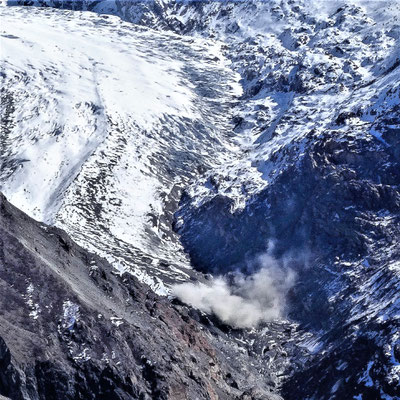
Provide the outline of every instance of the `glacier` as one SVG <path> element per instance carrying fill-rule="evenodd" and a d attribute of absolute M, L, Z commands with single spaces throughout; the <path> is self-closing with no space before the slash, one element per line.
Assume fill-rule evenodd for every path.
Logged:
<path fill-rule="evenodd" d="M 400 277 L 399 273 L 400 181 L 400 4 L 395 1 L 292 1 L 286 0 L 226 2 L 154 1 L 33 1 L 28 4 L 68 9 L 4 7 L 0 10 L 6 26 L 2 34 L 2 139 L 0 188 L 14 204 L 34 218 L 66 230 L 81 246 L 106 258 L 122 277 L 127 270 L 160 294 L 169 294 L 171 284 L 210 283 L 210 273 L 235 282 L 237 272 L 254 274 L 251 260 L 267 251 L 269 243 L 275 242 L 273 257 L 296 272 L 296 283 L 287 294 L 288 315 L 245 331 L 227 327 L 229 339 L 257 360 L 261 372 L 275 374 L 275 383 L 284 398 L 329 398 L 397 399 L 399 395 Z M 220 324 L 207 312 L 197 315 L 217 337 Z"/>

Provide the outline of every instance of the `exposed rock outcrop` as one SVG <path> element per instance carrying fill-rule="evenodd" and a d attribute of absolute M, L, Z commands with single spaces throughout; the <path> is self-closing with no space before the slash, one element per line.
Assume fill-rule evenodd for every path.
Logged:
<path fill-rule="evenodd" d="M 264 372 L 263 380 L 247 354 L 242 353 L 237 346 L 227 341 L 222 331 L 213 335 L 191 316 L 187 308 L 159 297 L 129 274 L 117 275 L 107 262 L 76 245 L 66 233 L 61 230 L 36 222 L 7 202 L 4 196 L 0 195 L 0 394 L 15 400 L 24 399 L 202 399 L 279 399 L 273 392 L 273 383 Z"/>

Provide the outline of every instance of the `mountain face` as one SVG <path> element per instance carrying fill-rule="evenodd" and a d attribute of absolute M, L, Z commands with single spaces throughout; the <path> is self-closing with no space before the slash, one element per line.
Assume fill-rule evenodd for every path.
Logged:
<path fill-rule="evenodd" d="M 265 371 L 264 380 L 259 380 L 260 361 L 243 349 L 243 345 L 228 340 L 227 334 L 214 325 L 212 335 L 206 320 L 201 323 L 199 314 L 178 303 L 173 304 L 165 297 L 159 297 L 129 273 L 119 274 L 108 262 L 76 245 L 66 233 L 59 229 L 37 222 L 13 206 L 1 194 L 0 199 L 0 288 L 1 292 L 0 379 L 0 393 L 12 399 L 247 399 L 255 398 L 281 399 L 274 388 L 274 377 Z"/>
<path fill-rule="evenodd" d="M 162 34 L 121 22 L 117 17 L 99 17 L 91 13 L 57 12 L 32 8 L 4 8 L 2 17 L 7 33 L 3 38 L 4 69 L 3 84 L 4 129 L 2 159 L 2 191 L 19 207 L 36 219 L 62 227 L 81 243 L 112 261 L 121 270 L 129 268 L 161 293 L 166 279 L 188 279 L 190 264 L 171 225 L 181 190 L 201 171 L 226 161 L 227 153 L 240 151 L 228 128 L 232 104 L 240 90 L 237 75 L 226 67 L 224 58 L 217 59 L 218 46 L 208 46 L 201 40 L 185 39 L 173 34 Z M 151 276 L 145 273 L 151 263 Z M 49 33 L 42 41 L 43 30 Z M 163 281 L 157 277 L 163 274 Z"/>
<path fill-rule="evenodd" d="M 30 360 L 48 361 L 47 346 L 57 346 L 58 355 L 87 383 L 81 398 L 104 396 L 109 392 L 94 393 L 88 377 L 106 370 L 100 352 L 117 347 L 124 370 L 111 361 L 113 389 L 122 398 L 139 398 L 139 392 L 125 389 L 128 366 L 139 362 L 127 355 L 124 346 L 133 347 L 123 332 L 96 342 L 120 317 L 133 337 L 152 354 L 144 356 L 153 366 L 173 343 L 176 330 L 162 331 L 146 307 L 146 293 L 159 308 L 158 318 L 173 312 L 173 321 L 166 325 L 206 334 L 203 345 L 217 350 L 221 374 L 210 384 L 204 346 L 200 346 L 199 379 L 174 392 L 175 380 L 187 382 L 189 359 L 166 374 L 162 366 L 155 384 L 135 371 L 138 388 L 152 398 L 228 398 L 343 399 L 396 399 L 400 397 L 400 9 L 398 2 L 332 2 L 325 6 L 303 1 L 182 2 L 156 1 L 11 2 L 85 10 L 75 11 L 20 7 L 2 7 L 2 83 L 1 188 L 12 204 L 55 229 L 82 252 L 104 264 L 112 290 L 123 293 L 106 322 L 96 320 L 96 313 L 104 314 L 108 297 L 92 287 L 89 262 L 70 260 L 77 272 L 57 278 L 67 285 L 63 296 L 81 307 L 92 306 L 79 314 L 91 321 L 90 329 L 72 351 L 83 355 L 78 368 L 60 334 L 55 342 L 39 342 L 36 353 L 22 358 L 21 344 L 0 332 L 15 361 L 0 393 L 15 398 L 9 383 Z M 259 266 L 253 261 L 267 252 L 282 269 L 289 265 L 297 278 L 287 294 L 285 315 L 249 330 L 231 328 L 212 317 L 147 291 L 146 284 L 159 294 L 169 294 L 173 284 L 192 281 L 209 282 L 209 274 L 228 276 L 253 276 Z M 25 243 L 41 238 L 51 258 L 61 248 L 35 222 L 7 204 L 16 217 L 37 228 L 27 240 L 1 215 L 11 237 L 3 245 L 5 254 L 15 241 Z M 27 312 L 16 327 L 43 317 L 36 311 L 57 303 L 57 319 L 63 313 L 60 300 L 47 294 L 34 301 L 28 292 L 21 293 L 16 309 Z M 144 310 L 139 323 L 118 313 L 131 285 L 136 285 Z M 47 266 L 29 274 L 35 288 L 45 286 Z M 3 287 L 8 290 L 23 279 L 7 268 Z M 38 387 L 25 397 L 52 398 Z M 41 330 L 57 335 L 57 328 L 43 320 Z M 82 274 L 91 286 L 73 286 Z M 72 396 L 79 392 L 60 388 L 57 393 Z M 149 336 L 132 334 L 138 324 Z M 80 298 L 86 292 L 97 296 L 95 301 Z"/>

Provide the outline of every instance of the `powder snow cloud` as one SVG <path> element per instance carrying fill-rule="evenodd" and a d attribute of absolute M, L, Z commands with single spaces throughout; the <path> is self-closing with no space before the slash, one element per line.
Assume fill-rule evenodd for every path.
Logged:
<path fill-rule="evenodd" d="M 294 271 L 286 266 L 286 262 L 280 262 L 267 253 L 257 257 L 251 264 L 257 264 L 258 268 L 254 274 L 247 276 L 236 272 L 228 281 L 228 277 L 215 277 L 208 284 L 200 283 L 185 283 L 173 286 L 173 293 L 183 302 L 210 314 L 214 314 L 223 322 L 236 328 L 248 328 L 255 327 L 264 322 L 282 318 L 285 314 L 287 293 L 294 285 L 296 276 Z"/>

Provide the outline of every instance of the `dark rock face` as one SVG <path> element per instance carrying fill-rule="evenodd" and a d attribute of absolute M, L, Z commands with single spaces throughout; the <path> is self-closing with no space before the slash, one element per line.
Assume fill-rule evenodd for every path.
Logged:
<path fill-rule="evenodd" d="M 382 146 L 379 142 L 353 141 L 349 138 L 339 142 L 328 136 L 317 140 L 305 139 L 307 151 L 296 165 L 288 165 L 271 186 L 254 197 L 244 209 L 235 213 L 230 212 L 232 200 L 222 195 L 217 195 L 199 208 L 190 209 L 190 203 L 183 199 L 181 213 L 185 221 L 179 231 L 195 265 L 205 271 L 216 268 L 215 272 L 222 272 L 243 261 L 246 256 L 251 256 L 266 250 L 268 239 L 276 239 L 278 255 L 308 248 L 326 260 L 338 254 L 343 254 L 352 259 L 368 256 L 368 237 L 385 245 L 393 244 L 393 231 L 385 226 L 373 226 L 378 210 L 386 210 L 393 214 L 392 229 L 397 232 L 400 204 L 400 194 L 396 187 L 400 180 L 400 162 L 393 154 L 393 149 Z"/>
<path fill-rule="evenodd" d="M 11 355 L 9 350 L 6 344 L 2 338 L 0 338 L 0 393 L 7 396 L 11 398 L 19 398 L 19 388 L 20 382 L 17 374 L 11 362 Z"/>
<path fill-rule="evenodd" d="M 0 288 L 1 292 L 0 317 L 0 394 L 13 399 L 201 399 L 280 398 L 272 393 L 272 385 L 260 380 L 257 370 L 243 353 L 223 339 L 225 333 L 221 331 L 213 336 L 189 315 L 186 307 L 171 304 L 167 298 L 160 298 L 130 275 L 116 275 L 107 262 L 77 246 L 63 231 L 36 222 L 15 208 L 1 194 L 0 213 Z M 246 372 L 238 373 L 237 363 L 244 363 Z M 252 390 L 260 395 L 246 397 Z M 229 357 L 236 359 L 234 363 L 228 361 Z"/>
<path fill-rule="evenodd" d="M 310 252 L 310 268 L 298 270 L 298 281 L 291 295 L 291 319 L 300 322 L 303 327 L 322 332 L 320 346 L 296 372 L 283 383 L 283 397 L 289 399 L 306 399 L 312 394 L 316 399 L 345 398 L 361 395 L 363 399 L 378 399 L 384 393 L 395 398 L 400 395 L 399 388 L 398 363 L 395 358 L 400 329 L 399 319 L 400 285 L 398 270 L 400 228 L 399 160 L 395 153 L 396 146 L 386 147 L 377 142 L 347 140 L 339 142 L 327 137 L 307 144 L 309 148 L 299 164 L 286 168 L 269 188 L 258 194 L 241 212 L 230 213 L 231 199 L 218 195 L 200 207 L 192 210 L 184 198 L 181 216 L 186 220 L 180 231 L 194 263 L 204 271 L 209 271 L 211 266 L 219 266 L 213 271 L 219 273 L 239 266 L 258 252 L 265 251 L 268 238 L 276 239 L 276 255 L 295 254 L 307 248 Z"/>

